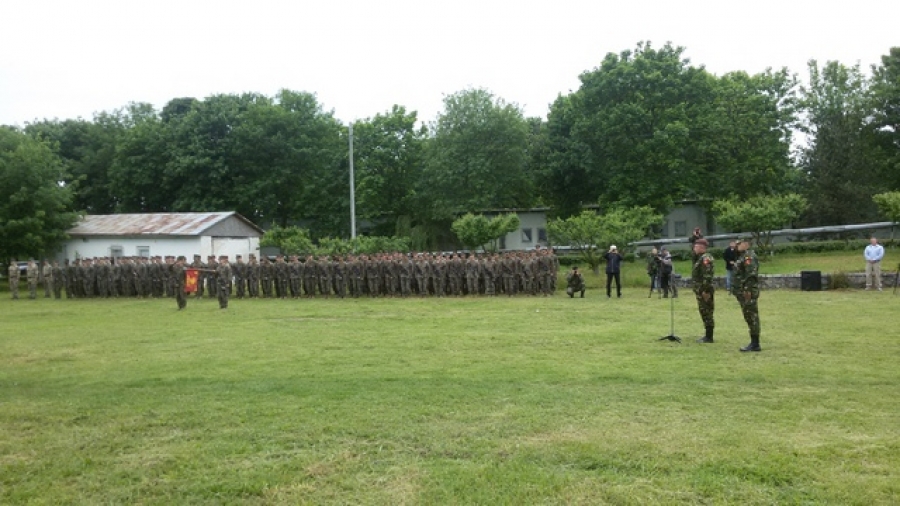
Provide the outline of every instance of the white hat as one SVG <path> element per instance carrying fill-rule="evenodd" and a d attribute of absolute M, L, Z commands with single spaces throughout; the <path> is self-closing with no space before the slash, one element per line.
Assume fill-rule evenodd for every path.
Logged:
<path fill-rule="evenodd" d="M 610 251 L 616 250 L 617 249 L 616 245 L 611 245 L 610 247 Z"/>

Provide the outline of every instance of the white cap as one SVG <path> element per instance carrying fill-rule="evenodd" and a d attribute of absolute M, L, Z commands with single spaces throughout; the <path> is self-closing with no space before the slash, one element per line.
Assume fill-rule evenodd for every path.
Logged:
<path fill-rule="evenodd" d="M 610 247 L 610 251 L 616 250 L 617 249 L 616 245 L 611 245 Z"/>

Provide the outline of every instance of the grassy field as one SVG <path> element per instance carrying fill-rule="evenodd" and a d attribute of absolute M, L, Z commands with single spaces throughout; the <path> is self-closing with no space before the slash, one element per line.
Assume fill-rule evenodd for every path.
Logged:
<path fill-rule="evenodd" d="M 719 294 L 716 345 L 694 344 L 702 329 L 692 296 L 662 301 L 631 288 L 620 301 L 589 290 L 587 299 L 552 298 L 319 300 L 242 300 L 221 312 L 214 300 L 192 301 L 182 313 L 168 300 L 0 300 L 0 503 L 7 504 L 783 504 L 900 504 L 900 398 L 897 377 L 898 342 L 894 319 L 900 299 L 889 292 L 764 292 L 761 299 L 762 354 L 738 353 L 748 336 L 736 302 Z M 675 329 L 685 344 L 656 341 L 670 332 L 670 300 L 674 305 Z"/>

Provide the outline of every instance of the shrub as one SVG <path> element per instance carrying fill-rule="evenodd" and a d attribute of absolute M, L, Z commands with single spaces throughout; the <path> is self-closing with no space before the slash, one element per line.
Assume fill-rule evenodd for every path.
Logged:
<path fill-rule="evenodd" d="M 829 290 L 833 290 L 846 289 L 850 287 L 850 283 L 849 278 L 845 272 L 841 271 L 837 271 L 830 274 L 828 285 L 827 285 Z"/>

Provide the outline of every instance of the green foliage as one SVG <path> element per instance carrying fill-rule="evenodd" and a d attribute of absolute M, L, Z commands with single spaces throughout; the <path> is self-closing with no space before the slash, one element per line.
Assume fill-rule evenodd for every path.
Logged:
<path fill-rule="evenodd" d="M 509 233 L 518 229 L 520 224 L 518 216 L 514 214 L 501 214 L 489 219 L 483 215 L 476 215 L 468 213 L 453 222 L 451 228 L 463 245 L 470 250 L 483 249 L 493 251 L 497 251 L 499 239 Z"/>
<path fill-rule="evenodd" d="M 308 230 L 294 226 L 284 227 L 274 225 L 268 229 L 260 240 L 260 245 L 264 247 L 273 247 L 278 248 L 284 255 L 303 255 L 312 253 L 315 249 Z"/>
<path fill-rule="evenodd" d="M 62 183 L 67 178 L 62 162 L 48 143 L 12 129 L 0 127 L 0 209 L 0 258 L 7 259 L 11 257 L 23 258 L 32 257 L 37 258 L 52 254 L 67 237 L 66 232 L 77 222 L 78 214 L 72 211 L 72 191 Z"/>
<path fill-rule="evenodd" d="M 849 278 L 845 272 L 841 271 L 835 271 L 837 272 L 832 272 L 830 276 L 829 276 L 827 288 L 830 290 L 834 290 L 847 289 L 850 287 L 850 283 Z"/>
<path fill-rule="evenodd" d="M 110 174 L 111 190 L 119 199 L 118 212 L 213 211 L 232 209 L 258 223 L 284 225 L 302 220 L 309 223 L 312 236 L 340 235 L 349 228 L 349 177 L 347 170 L 347 143 L 340 125 L 330 112 L 324 112 L 313 94 L 283 90 L 272 98 L 257 94 L 217 95 L 201 100 L 180 99 L 167 105 L 164 114 L 157 114 L 152 108 L 132 107 L 121 121 L 130 126 L 121 137 Z"/>
<path fill-rule="evenodd" d="M 849 67 L 832 60 L 820 68 L 816 60 L 809 62 L 809 85 L 803 88 L 802 104 L 806 113 L 805 130 L 809 136 L 809 144 L 801 150 L 800 166 L 806 177 L 804 193 L 810 204 L 802 223 L 806 226 L 835 225 L 873 221 L 878 215 L 871 197 L 883 187 L 878 177 L 879 157 L 873 148 L 873 132 L 867 126 L 874 113 L 869 88 L 870 84 L 858 65 Z"/>
<path fill-rule="evenodd" d="M 609 302 L 596 289 L 599 279 L 589 275 L 587 298 L 516 298 L 233 300 L 223 312 L 214 299 L 190 300 L 185 311 L 177 311 L 173 300 L 144 299 L 12 301 L 0 296 L 0 343 L 2 452 L 0 498 L 1 504 L 363 504 L 367 505 L 420 504 L 741 504 L 895 504 L 900 468 L 897 435 L 896 335 L 885 330 L 885 318 L 897 311 L 897 297 L 864 291 L 765 291 L 760 299 L 764 353 L 750 358 L 736 350 L 746 342 L 746 326 L 734 298 L 716 293 L 716 345 L 656 343 L 656 337 L 670 332 L 670 306 L 676 332 L 685 339 L 703 331 L 693 296 L 685 290 L 679 299 L 648 299 L 646 287 Z"/>
<path fill-rule="evenodd" d="M 793 93 L 796 82 L 785 70 L 752 76 L 738 72 L 718 78 L 683 58 L 684 49 L 667 44 L 658 50 L 643 42 L 633 51 L 607 55 L 599 67 L 580 76 L 581 88 L 567 96 L 559 96 L 548 115 L 546 169 L 542 176 L 546 195 L 564 217 L 576 213 L 583 202 L 599 200 L 627 206 L 648 205 L 661 212 L 678 200 L 685 198 L 706 199 L 726 192 L 741 195 L 784 190 L 795 177 L 790 165 L 790 129 L 795 117 Z"/>
<path fill-rule="evenodd" d="M 408 113 L 404 107 L 396 105 L 389 112 L 353 124 L 356 188 L 356 208 L 359 216 L 369 219 L 386 218 L 390 220 L 412 215 L 415 210 L 415 187 L 422 177 L 422 168 L 427 130 L 424 126 L 416 128 L 417 116 L 415 111 Z"/>
<path fill-rule="evenodd" d="M 527 207 L 534 202 L 533 178 L 526 171 L 529 128 L 519 107 L 505 102 L 484 89 L 469 89 L 444 97 L 444 108 L 431 128 L 433 136 L 428 145 L 425 169 L 418 191 L 419 204 L 429 218 L 437 220 L 451 218 L 461 211 L 522 207 Z"/>
<path fill-rule="evenodd" d="M 879 163 L 875 167 L 885 189 L 900 190 L 900 46 L 891 47 L 888 54 L 881 56 L 881 64 L 873 67 L 873 72 L 870 91 L 873 102 L 873 115 L 868 126 L 871 132 Z"/>
<path fill-rule="evenodd" d="M 788 194 L 779 196 L 759 196 L 746 199 L 733 198 L 713 201 L 712 208 L 719 225 L 732 232 L 739 233 L 752 233 L 757 251 L 761 253 L 768 253 L 772 251 L 772 239 L 771 232 L 775 230 L 790 227 L 792 222 L 798 218 L 807 206 L 806 198 L 796 194 Z"/>
<path fill-rule="evenodd" d="M 891 240 L 894 240 L 894 229 L 899 221 L 900 223 L 900 192 L 887 192 L 874 195 L 873 200 L 876 204 L 882 216 L 883 216 L 895 224 L 891 229 Z"/>
<path fill-rule="evenodd" d="M 352 251 L 358 254 L 372 254 L 384 252 L 399 252 L 406 253 L 410 251 L 410 237 L 386 236 L 358 236 L 350 242 L 352 246 Z"/>
<path fill-rule="evenodd" d="M 595 272 L 599 271 L 599 266 L 608 245 L 617 244 L 624 256 L 628 244 L 644 237 L 652 226 L 661 224 L 663 217 L 648 206 L 641 206 L 628 209 L 620 207 L 612 207 L 602 215 L 592 211 L 583 211 L 581 214 L 563 219 L 557 218 L 548 222 L 547 229 L 553 243 L 557 245 L 568 245 L 578 252 L 579 258 Z"/>

